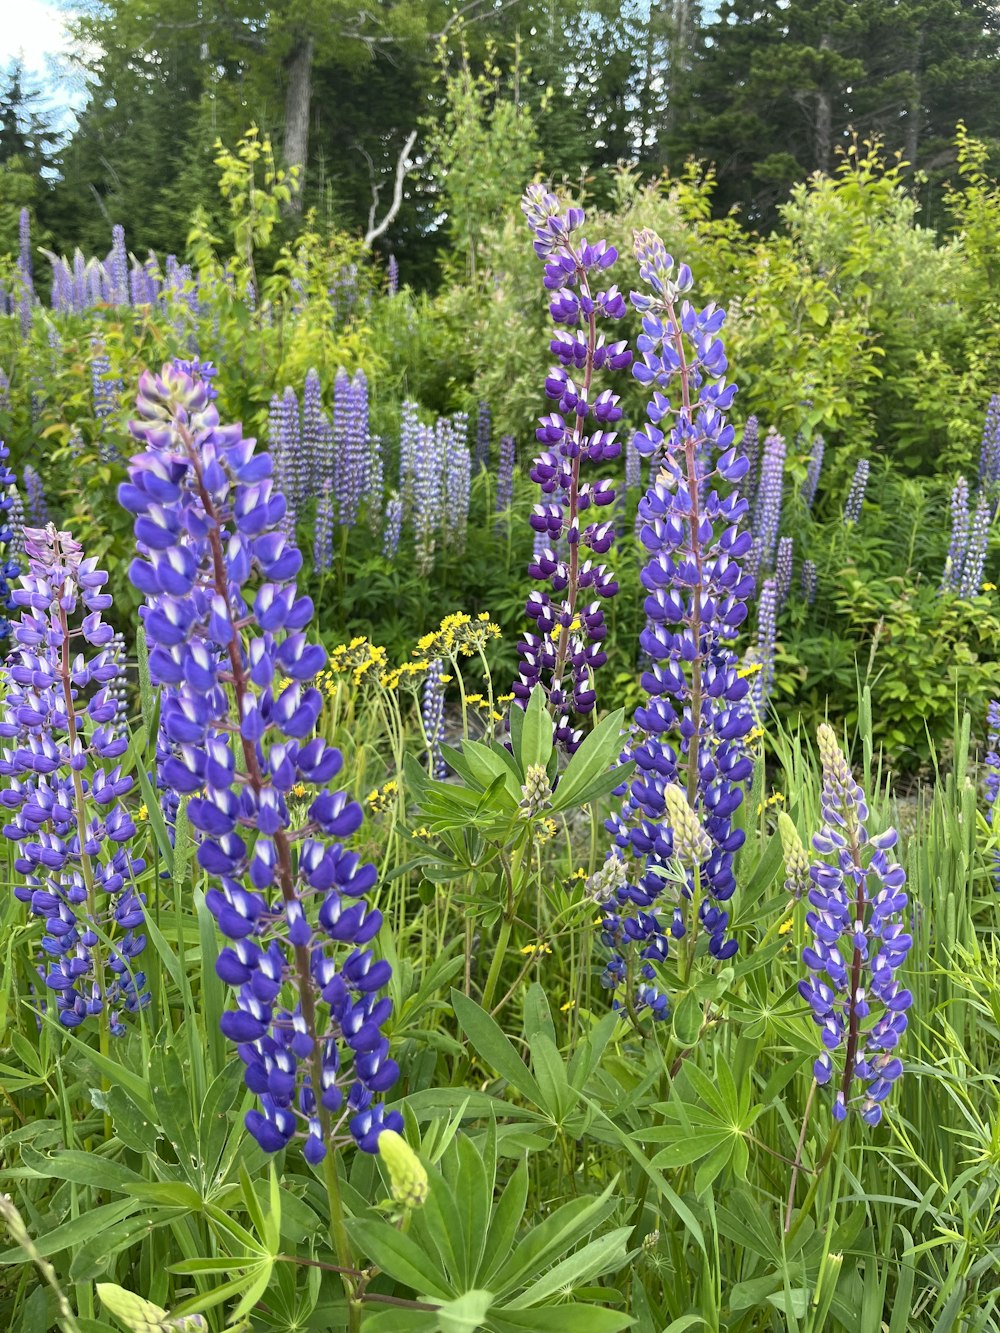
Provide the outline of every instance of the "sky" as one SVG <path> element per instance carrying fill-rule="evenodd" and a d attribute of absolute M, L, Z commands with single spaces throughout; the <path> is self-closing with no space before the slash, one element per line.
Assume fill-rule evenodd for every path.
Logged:
<path fill-rule="evenodd" d="M 66 78 L 58 69 L 60 59 L 68 53 L 70 45 L 65 26 L 67 7 L 50 0 L 5 0 L 0 28 L 0 69 L 22 55 L 28 78 L 28 86 L 39 88 L 44 94 L 58 126 L 72 119 L 72 110 L 82 103 L 82 89 L 78 80 Z"/>

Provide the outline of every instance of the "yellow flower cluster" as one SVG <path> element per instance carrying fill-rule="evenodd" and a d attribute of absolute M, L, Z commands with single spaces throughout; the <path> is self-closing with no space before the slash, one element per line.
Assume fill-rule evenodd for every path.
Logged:
<path fill-rule="evenodd" d="M 552 954 L 552 950 L 551 945 L 544 941 L 539 941 L 535 943 L 527 945 L 521 948 L 520 954 L 536 958 Z"/>
<path fill-rule="evenodd" d="M 753 661 L 749 661 L 737 669 L 737 676 L 742 679 L 747 679 L 759 673 L 762 669 L 762 663 Z"/>
<path fill-rule="evenodd" d="M 775 792 L 764 801 L 758 804 L 757 813 L 758 815 L 762 813 L 767 809 L 780 804 L 784 804 L 785 798 L 783 794 L 779 792 Z"/>
<path fill-rule="evenodd" d="M 425 659 L 412 662 L 405 662 L 383 673 L 379 678 L 380 684 L 391 690 L 398 688 L 402 684 L 416 684 L 418 678 L 424 675 L 429 668 L 430 663 Z"/>
<path fill-rule="evenodd" d="M 488 612 L 479 613 L 475 619 L 463 612 L 455 612 L 443 619 L 437 631 L 427 633 L 419 639 L 413 655 L 431 658 L 460 655 L 468 657 L 481 650 L 492 640 L 501 637 L 500 628 L 491 620 Z"/>
<path fill-rule="evenodd" d="M 391 779 L 380 787 L 372 790 L 365 799 L 366 804 L 373 814 L 382 814 L 393 806 L 398 789 L 398 783 L 395 779 Z"/>
<path fill-rule="evenodd" d="M 746 742 L 749 744 L 753 744 L 763 739 L 765 733 L 763 727 L 756 725 L 747 733 Z"/>
<path fill-rule="evenodd" d="M 387 663 L 387 653 L 383 647 L 373 644 L 364 636 L 357 636 L 348 644 L 341 644 L 332 650 L 327 670 L 319 675 L 316 682 L 324 692 L 331 696 L 335 693 L 338 676 L 350 675 L 355 686 L 361 685 L 366 679 L 377 679 Z"/>

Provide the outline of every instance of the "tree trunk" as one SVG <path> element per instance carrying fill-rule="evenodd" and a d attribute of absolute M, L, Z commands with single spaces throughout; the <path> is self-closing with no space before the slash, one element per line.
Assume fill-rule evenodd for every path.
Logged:
<path fill-rule="evenodd" d="M 816 95 L 815 146 L 816 166 L 823 172 L 829 171 L 832 148 L 832 99 L 828 87 L 821 86 Z M 830 50 L 832 44 L 829 35 L 825 34 L 821 40 L 819 50 L 824 51 Z M 820 74 L 821 84 L 826 82 L 826 71 L 821 69 Z"/>
<path fill-rule="evenodd" d="M 314 39 L 309 36 L 298 39 L 286 63 L 288 78 L 285 106 L 284 158 L 287 166 L 297 166 L 299 170 L 299 190 L 292 195 L 291 210 L 299 213 L 302 208 L 302 190 L 307 160 L 311 95 L 311 78 L 314 53 Z"/>

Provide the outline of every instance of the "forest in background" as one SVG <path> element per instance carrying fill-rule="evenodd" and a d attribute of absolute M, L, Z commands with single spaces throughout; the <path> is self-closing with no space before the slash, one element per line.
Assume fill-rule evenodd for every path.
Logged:
<path fill-rule="evenodd" d="M 791 187 L 817 170 L 831 171 L 851 129 L 901 152 L 926 223 L 941 222 L 941 186 L 953 170 L 956 122 L 992 147 L 1000 138 L 1000 8 L 983 0 L 724 0 L 718 7 L 691 0 L 613 3 L 608 0 L 479 0 L 453 7 L 436 0 L 276 0 L 92 0 L 70 22 L 88 92 L 71 130 L 56 132 L 42 91 L 14 59 L 0 78 L 0 253 L 16 251 L 19 209 L 31 208 L 37 242 L 61 253 L 105 248 L 111 224 L 124 221 L 134 252 L 183 253 L 194 201 L 208 202 L 220 227 L 225 209 L 217 194 L 216 143 L 234 143 L 251 123 L 272 137 L 286 166 L 302 167 L 302 186 L 275 239 L 288 239 L 311 208 L 323 225 L 365 236 L 384 219 L 401 162 L 408 165 L 398 214 L 372 245 L 397 256 L 411 285 L 435 286 L 453 241 L 446 176 L 462 159 L 468 124 L 454 113 L 463 96 L 474 105 L 496 150 L 492 163 L 479 155 L 465 191 L 486 218 L 511 206 L 522 186 L 522 175 L 504 171 L 507 154 L 586 193 L 597 205 L 612 203 L 616 166 L 633 163 L 644 176 L 678 172 L 691 156 L 715 165 L 715 213 L 737 212 L 746 227 L 772 230 Z"/>

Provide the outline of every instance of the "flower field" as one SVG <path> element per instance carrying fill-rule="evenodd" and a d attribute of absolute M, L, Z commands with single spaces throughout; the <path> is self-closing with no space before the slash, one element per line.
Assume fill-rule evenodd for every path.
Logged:
<path fill-rule="evenodd" d="M 295 188 L 252 134 L 219 165 L 233 228 L 221 238 L 196 214 L 185 259 L 134 254 L 118 224 L 107 257 L 62 256 L 36 243 L 25 209 L 16 253 L 0 263 L 0 527 L 4 654 L 0 677 L 0 1222 L 0 1325 L 14 1333 L 194 1332 L 685 1333 L 690 1330 L 892 1333 L 1000 1330 L 1000 831 L 1000 635 L 996 527 L 1000 495 L 1000 344 L 994 310 L 1000 197 L 981 144 L 960 130 L 944 230 L 919 226 L 898 164 L 857 141 L 837 172 L 793 189 L 782 232 L 763 238 L 710 211 L 711 173 L 640 183 L 624 172 L 613 206 L 535 180 L 480 240 L 477 275 L 420 292 L 400 264 L 307 217 L 292 239 L 272 235 Z"/>

